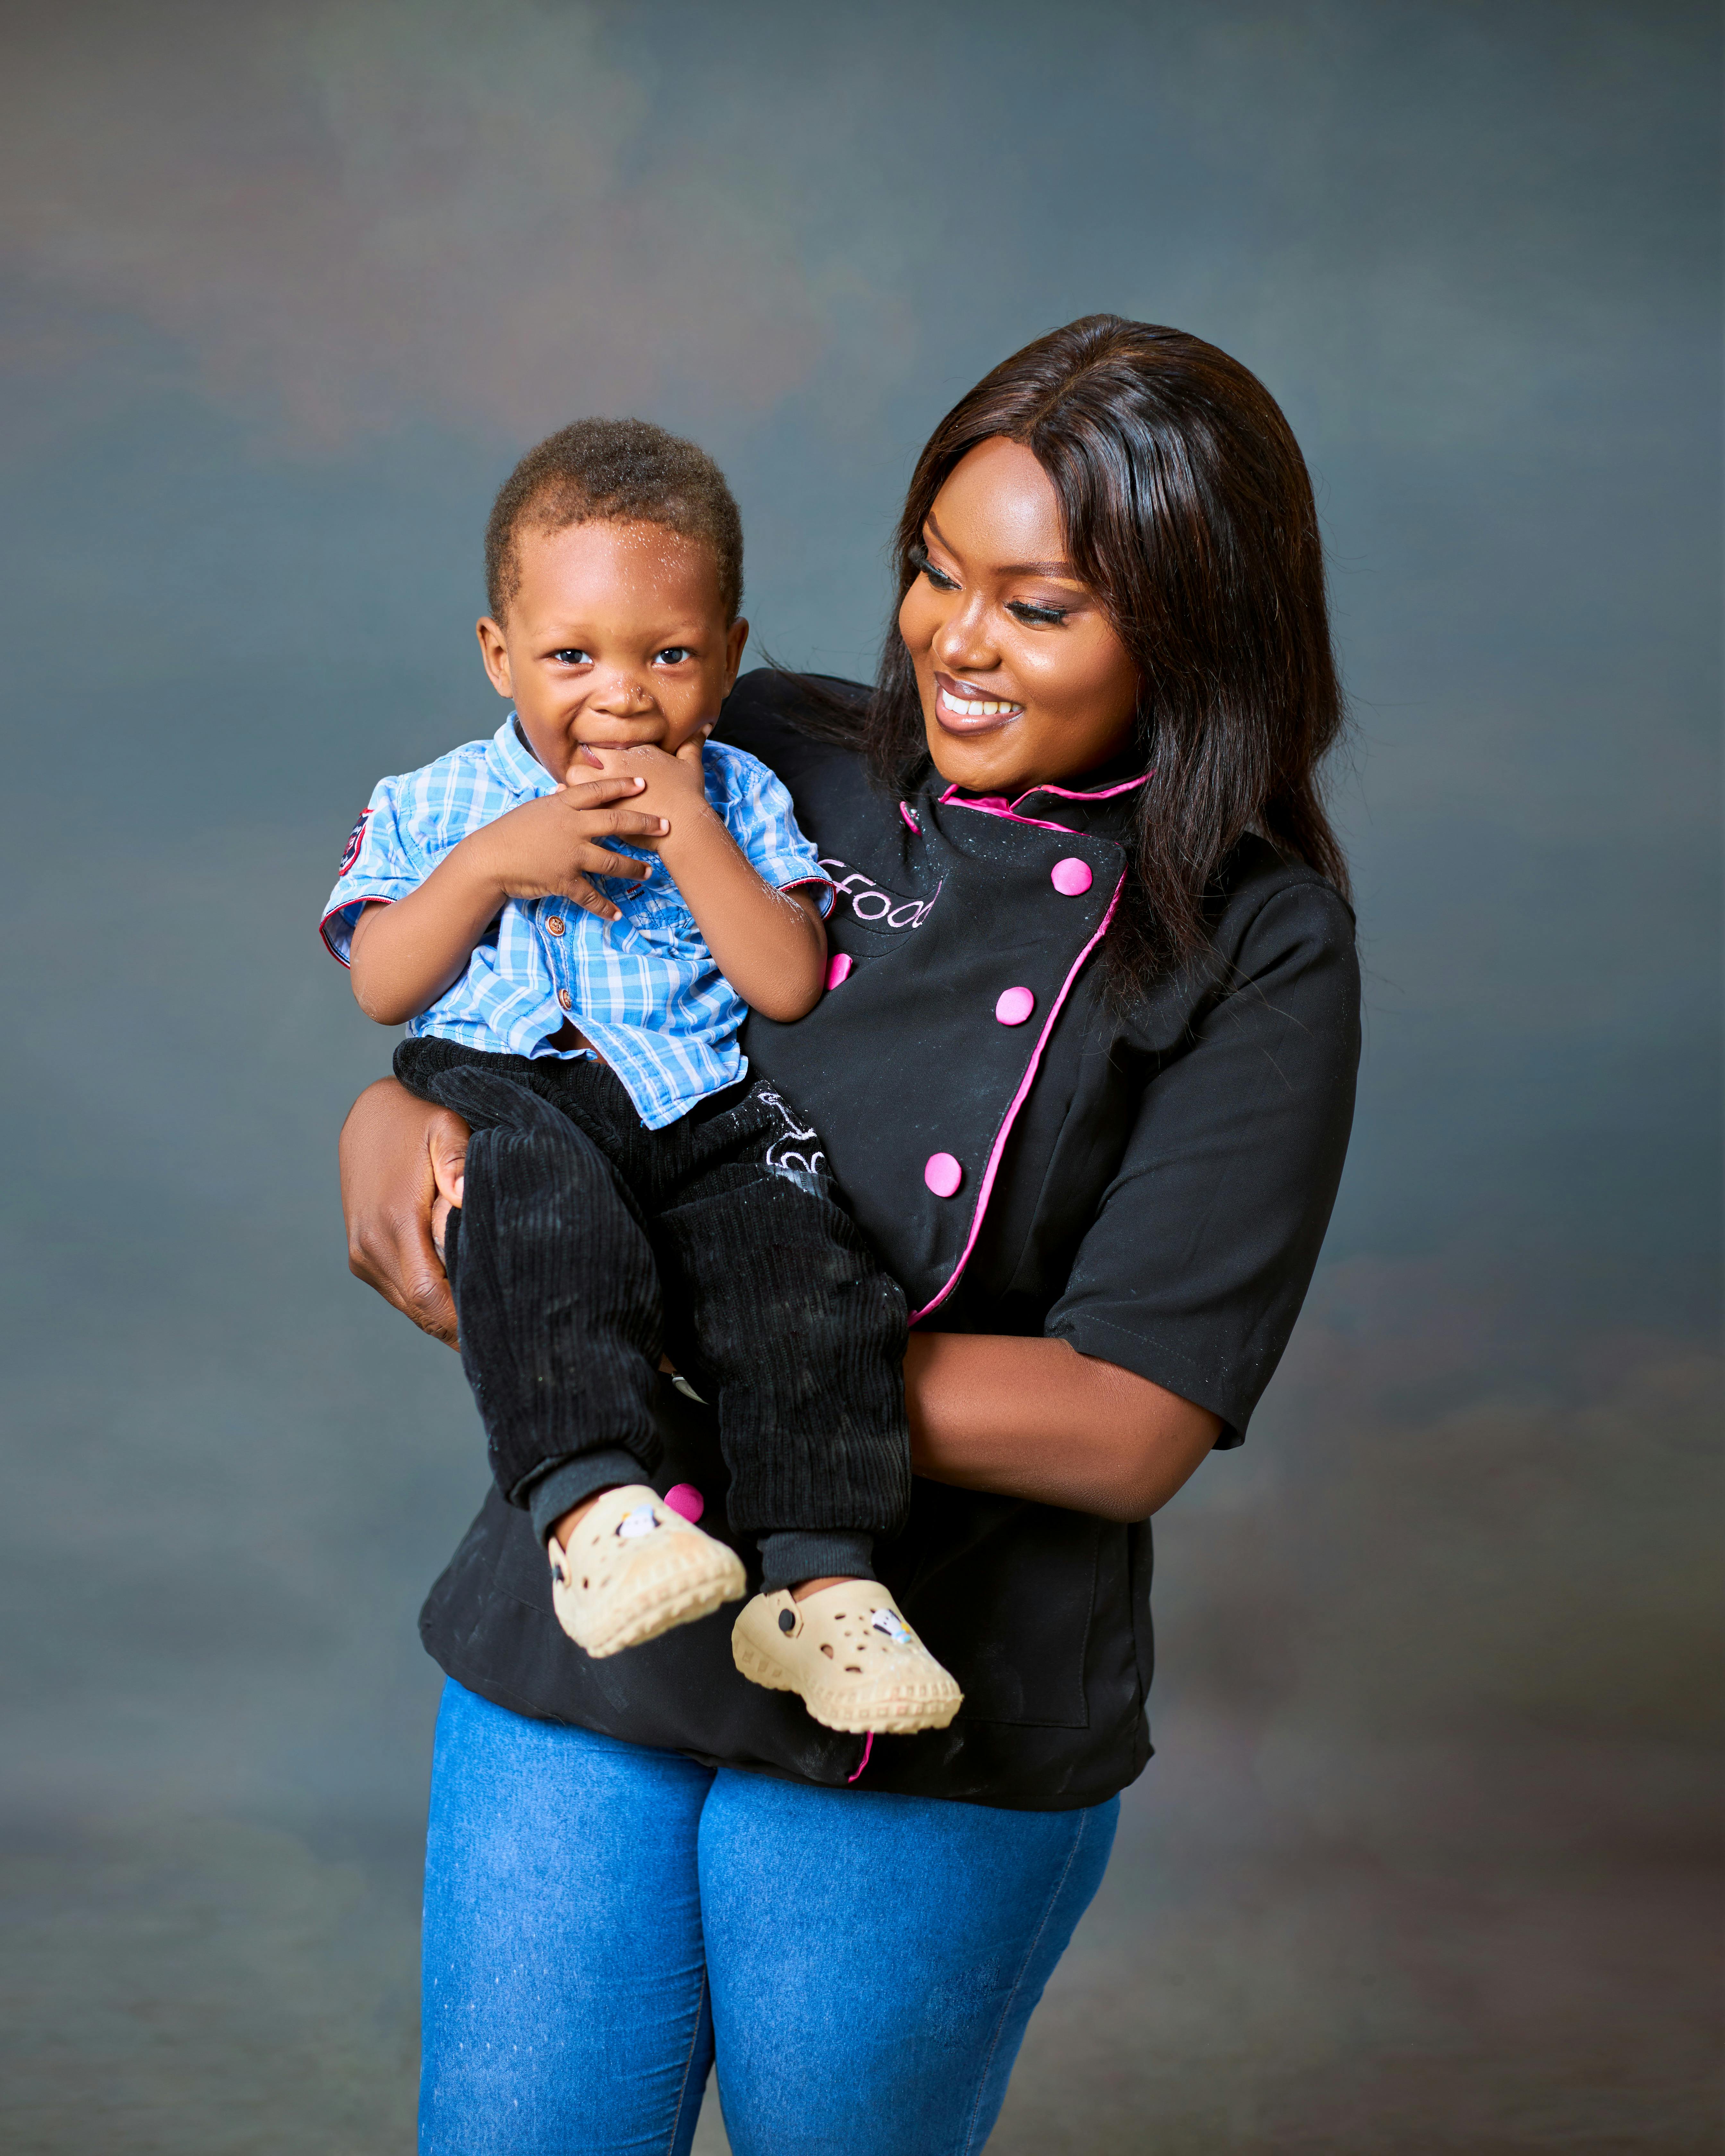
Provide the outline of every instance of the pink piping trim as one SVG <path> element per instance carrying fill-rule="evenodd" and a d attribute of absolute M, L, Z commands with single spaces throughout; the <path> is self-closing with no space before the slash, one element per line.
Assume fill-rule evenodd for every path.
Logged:
<path fill-rule="evenodd" d="M 956 1286 L 976 1243 L 1004 1148 L 1019 1111 L 1029 1093 L 1056 1019 L 1086 961 L 1106 933 L 1124 886 L 1125 876 L 1122 873 L 1098 928 L 1080 953 L 1049 1011 L 1048 1017 L 1019 1086 L 1009 1105 L 986 1165 L 968 1240 L 950 1277 L 929 1303 L 912 1314 L 908 1322 L 915 1324 L 941 1304 Z"/>
<path fill-rule="evenodd" d="M 979 799 L 970 800 L 955 799 L 956 788 L 949 788 L 947 793 L 941 797 L 939 805 L 957 805 L 1007 820 L 1062 833 L 1068 836 L 1075 835 L 1065 826 L 1046 820 L 1018 815 L 1011 805 Z"/>
<path fill-rule="evenodd" d="M 837 887 L 833 880 L 824 875 L 812 875 L 794 879 L 790 882 L 778 887 L 782 892 L 818 884 L 824 886 L 830 895 L 831 903 L 823 910 L 823 920 L 830 912 L 832 905 L 835 905 L 838 894 Z"/>
<path fill-rule="evenodd" d="M 847 1779 L 847 1784 L 854 1784 L 860 1777 L 868 1764 L 872 1748 L 873 1731 L 866 1732 L 865 1749 L 858 1768 Z"/>
<path fill-rule="evenodd" d="M 1050 784 L 1029 788 L 1009 803 L 1000 796 L 961 800 L 956 784 L 949 786 L 939 798 L 939 805 L 957 805 L 1046 829 L 1065 830 L 1068 828 L 1046 820 L 1023 816 L 1018 813 L 1019 803 L 1040 793 L 1076 801 L 1102 800 L 1142 785 L 1156 774 L 1153 771 L 1090 793 Z"/>
<path fill-rule="evenodd" d="M 1031 788 L 1016 798 L 1020 801 L 1037 793 L 1047 793 L 1073 800 L 1092 800 L 1106 798 L 1146 783 L 1154 774 L 1154 769 L 1108 787 L 1091 791 L 1075 790 L 1052 784 Z"/>
<path fill-rule="evenodd" d="M 903 820 L 914 834 L 921 835 L 921 828 L 914 814 L 906 803 L 901 801 L 899 804 L 900 813 Z"/>
<path fill-rule="evenodd" d="M 367 896 L 346 901 L 343 905 L 331 908 L 319 924 L 319 932 L 325 947 L 332 957 L 345 968 L 351 971 L 351 961 L 336 948 L 327 932 L 327 924 L 337 916 L 357 906 L 362 907 L 372 904 L 389 905 L 394 903 L 393 900 L 374 896 Z"/>

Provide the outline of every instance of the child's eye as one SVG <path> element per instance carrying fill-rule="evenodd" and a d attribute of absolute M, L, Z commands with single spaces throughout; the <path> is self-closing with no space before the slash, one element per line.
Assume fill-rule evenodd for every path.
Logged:
<path fill-rule="evenodd" d="M 661 649 L 655 655 L 655 663 L 675 665 L 695 656 L 692 647 L 672 646 Z"/>
<path fill-rule="evenodd" d="M 1009 602 L 1008 608 L 1016 618 L 1029 625 L 1056 625 L 1064 622 L 1067 618 L 1068 610 L 1061 608 L 1040 606 L 1024 602 Z"/>
<path fill-rule="evenodd" d="M 590 655 L 583 647 L 566 647 L 554 651 L 551 655 L 555 661 L 561 664 L 573 665 L 589 663 Z"/>
<path fill-rule="evenodd" d="M 913 567 L 937 588 L 945 592 L 958 589 L 957 583 L 932 564 L 925 548 L 919 545 L 912 547 L 909 557 Z"/>

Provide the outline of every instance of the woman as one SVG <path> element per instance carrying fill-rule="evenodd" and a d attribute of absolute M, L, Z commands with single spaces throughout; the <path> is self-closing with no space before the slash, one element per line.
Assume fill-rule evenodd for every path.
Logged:
<path fill-rule="evenodd" d="M 900 609 L 875 692 L 757 673 L 727 701 L 721 730 L 779 772 L 839 890 L 830 993 L 796 1026 L 750 1020 L 747 1055 L 814 1115 L 833 1171 L 918 1316 L 904 1370 L 918 1481 L 910 1528 L 877 1553 L 880 1576 L 967 1695 L 950 1730 L 875 1743 L 836 1734 L 736 1676 L 722 1619 L 604 1663 L 581 1657 L 557 1629 L 531 1527 L 494 1491 L 427 1604 L 421 1630 L 449 1679 L 439 1720 L 427 1865 L 424 2149 L 687 2150 L 714 2047 L 737 2156 L 946 2156 L 985 2143 L 1031 2009 L 1102 1876 L 1122 1789 L 1148 1758 L 1150 1517 L 1214 1447 L 1239 1443 L 1309 1284 L 1343 1160 L 1358 1053 L 1358 978 L 1343 864 L 1316 783 L 1341 721 L 1311 485 L 1286 420 L 1255 378 L 1212 346 L 1168 330 L 1095 316 L 1041 339 L 988 376 L 943 421 L 919 460 L 897 538 Z M 353 1270 L 442 1338 L 454 1327 L 434 1239 L 458 1187 L 464 1128 L 385 1082 L 361 1096 L 343 1139 Z M 694 1485 L 723 1534 L 723 1476 L 709 1417 L 665 1384 L 664 1485 Z"/>

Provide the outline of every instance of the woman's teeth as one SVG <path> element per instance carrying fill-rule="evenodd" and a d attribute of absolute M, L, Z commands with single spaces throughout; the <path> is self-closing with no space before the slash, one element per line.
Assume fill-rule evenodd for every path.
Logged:
<path fill-rule="evenodd" d="M 940 693 L 940 700 L 944 707 L 954 716 L 970 717 L 1017 715 L 1024 708 L 1017 703 L 988 700 L 966 700 L 956 697 L 942 688 Z"/>

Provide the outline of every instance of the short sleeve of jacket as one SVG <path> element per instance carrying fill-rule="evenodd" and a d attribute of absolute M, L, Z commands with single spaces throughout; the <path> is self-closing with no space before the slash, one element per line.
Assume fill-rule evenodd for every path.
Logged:
<path fill-rule="evenodd" d="M 1220 1445 L 1237 1445 L 1284 1349 L 1312 1276 L 1337 1188 L 1352 1119 L 1359 1048 L 1358 973 L 1352 917 L 1329 886 L 1312 881 L 1269 896 L 1245 929 L 1235 958 L 1234 984 L 1195 1024 L 1188 1046 L 1168 1059 L 1147 1085 L 1122 1163 L 1079 1250 L 1065 1291 L 1047 1317 L 1046 1329 L 1085 1353 L 1122 1366 L 1215 1413 L 1224 1424 Z"/>
<path fill-rule="evenodd" d="M 721 746 L 729 797 L 725 813 L 728 829 L 752 866 L 768 884 L 778 890 L 804 884 L 820 886 L 816 894 L 823 916 L 829 911 L 835 897 L 833 884 L 821 866 L 817 849 L 798 828 L 789 791 L 768 767 L 747 752 Z"/>
<path fill-rule="evenodd" d="M 374 901 L 393 902 L 415 890 L 429 873 L 429 866 L 407 831 L 397 792 L 398 781 L 387 778 L 380 781 L 346 844 L 336 884 L 326 904 L 320 930 L 329 949 L 343 964 L 348 963 L 353 927 L 365 903 Z"/>

